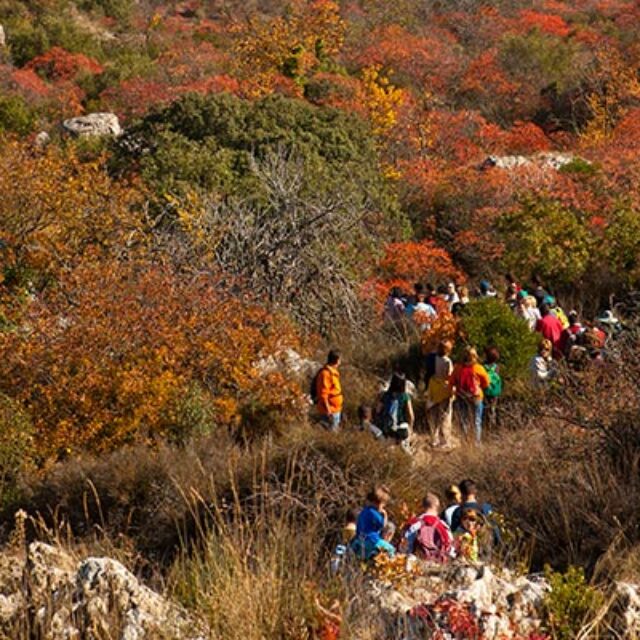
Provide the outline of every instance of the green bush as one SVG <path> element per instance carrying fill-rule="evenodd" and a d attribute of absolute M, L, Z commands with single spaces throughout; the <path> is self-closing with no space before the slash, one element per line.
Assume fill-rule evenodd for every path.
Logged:
<path fill-rule="evenodd" d="M 558 286 L 572 286 L 582 279 L 591 264 L 592 254 L 595 248 L 595 238 L 590 232 L 582 213 L 567 207 L 556 201 L 543 198 L 526 198 L 518 209 L 502 217 L 499 224 L 499 228 L 505 247 L 503 263 L 507 270 L 515 272 L 528 279 L 535 273 Z"/>
<path fill-rule="evenodd" d="M 4 509 L 18 497 L 18 481 L 20 473 L 25 470 L 33 463 L 33 429 L 29 418 L 17 403 L 5 396 L 0 394 L 0 507 Z"/>
<path fill-rule="evenodd" d="M 476 347 L 481 358 L 486 347 L 494 346 L 499 349 L 501 356 L 500 360 L 502 376 L 506 378 L 514 379 L 527 375 L 530 358 L 535 354 L 539 336 L 531 332 L 525 322 L 514 314 L 508 306 L 493 298 L 481 298 L 472 301 L 465 307 L 462 322 L 466 343 Z"/>
<path fill-rule="evenodd" d="M 5 97 L 0 97 L 0 132 L 5 131 L 25 135 L 29 133 L 33 130 L 35 122 L 35 116 L 32 110 L 28 106 L 23 98 L 19 96 L 7 96 Z"/>
<path fill-rule="evenodd" d="M 545 576 L 549 583 L 551 589 L 545 597 L 543 605 L 543 613 L 545 626 L 555 640 L 572 640 L 578 636 L 578 632 L 595 616 L 598 610 L 604 603 L 604 595 L 586 582 L 583 569 L 578 567 L 570 566 L 565 574 L 553 571 L 548 565 L 545 569 Z"/>

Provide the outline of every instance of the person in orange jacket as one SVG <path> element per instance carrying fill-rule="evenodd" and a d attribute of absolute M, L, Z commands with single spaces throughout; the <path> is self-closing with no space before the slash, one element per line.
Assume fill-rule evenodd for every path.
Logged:
<path fill-rule="evenodd" d="M 449 383 L 454 389 L 456 397 L 455 402 L 465 436 L 469 433 L 470 422 L 475 426 L 476 443 L 481 443 L 484 402 L 484 391 L 490 384 L 489 377 L 485 369 L 479 362 L 477 351 L 474 347 L 469 346 L 464 349 L 462 362 L 455 365 L 453 372 L 449 379 Z"/>
<path fill-rule="evenodd" d="M 328 355 L 326 365 L 321 369 L 316 378 L 316 389 L 317 407 L 322 417 L 322 421 L 330 431 L 337 431 L 340 425 L 343 402 L 343 397 L 339 369 L 341 361 L 341 355 L 339 351 L 335 350 L 331 350 Z"/>

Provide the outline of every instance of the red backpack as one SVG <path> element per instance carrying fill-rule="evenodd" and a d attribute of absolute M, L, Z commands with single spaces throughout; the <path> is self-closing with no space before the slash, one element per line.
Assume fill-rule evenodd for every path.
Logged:
<path fill-rule="evenodd" d="M 479 396 L 480 391 L 478 382 L 473 365 L 462 365 L 458 370 L 455 380 L 457 393 L 464 399 L 472 400 Z"/>
<path fill-rule="evenodd" d="M 446 559 L 446 553 L 447 541 L 442 538 L 442 533 L 437 522 L 430 524 L 424 521 L 417 534 L 415 542 L 414 551 L 417 556 L 426 560 L 437 562 L 444 562 Z"/>

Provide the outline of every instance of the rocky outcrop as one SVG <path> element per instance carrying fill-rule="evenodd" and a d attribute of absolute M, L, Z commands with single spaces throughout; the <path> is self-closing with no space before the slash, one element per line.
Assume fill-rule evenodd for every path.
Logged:
<path fill-rule="evenodd" d="M 6 46 L 6 37 L 3 25 L 0 24 L 0 47 L 2 47 Z"/>
<path fill-rule="evenodd" d="M 488 156 L 479 167 L 484 170 L 495 168 L 507 170 L 512 170 L 525 167 L 536 167 L 544 169 L 550 169 L 557 170 L 579 158 L 571 153 L 562 153 L 544 152 L 529 156 L 522 156 L 518 155 L 510 156 Z"/>
<path fill-rule="evenodd" d="M 406 629 L 406 640 L 424 637 L 426 630 L 445 634 L 455 632 L 455 625 L 465 623 L 471 629 L 477 629 L 485 640 L 524 637 L 539 630 L 541 623 L 541 606 L 549 585 L 539 576 L 517 576 L 506 570 L 502 570 L 498 573 L 487 564 L 479 567 L 460 565 L 456 567 L 431 567 L 426 573 L 416 575 L 396 587 L 380 581 L 374 582 L 372 590 L 390 629 L 401 627 Z"/>
<path fill-rule="evenodd" d="M 78 561 L 65 551 L 37 541 L 29 546 L 26 561 L 19 562 L 4 555 L 0 566 L 0 637 L 17 637 L 18 630 L 26 628 L 37 631 L 36 636 L 54 640 L 73 640 L 83 638 L 117 638 L 121 640 L 138 640 L 170 637 L 179 640 L 203 640 L 210 636 L 204 625 L 190 615 L 181 607 L 145 586 L 117 560 L 91 557 Z"/>
<path fill-rule="evenodd" d="M 105 136 L 118 137 L 123 133 L 117 116 L 112 113 L 93 113 L 85 116 L 80 116 L 65 120 L 62 125 L 64 130 L 75 137 L 98 137 Z"/>

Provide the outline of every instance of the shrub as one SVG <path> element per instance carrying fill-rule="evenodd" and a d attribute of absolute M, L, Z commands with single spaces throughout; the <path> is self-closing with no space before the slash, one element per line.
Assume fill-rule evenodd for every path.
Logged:
<path fill-rule="evenodd" d="M 472 301 L 465 306 L 462 321 L 461 333 L 464 342 L 476 347 L 481 358 L 486 347 L 493 346 L 499 348 L 502 373 L 507 378 L 515 379 L 527 374 L 531 357 L 535 355 L 539 336 L 531 332 L 525 322 L 514 314 L 508 306 L 493 298 L 481 298 Z"/>
<path fill-rule="evenodd" d="M 6 131 L 16 133 L 21 135 L 25 135 L 31 132 L 35 123 L 35 116 L 32 110 L 28 106 L 24 98 L 17 96 L 8 96 L 4 97 L 0 97 L 0 132 Z"/>
<path fill-rule="evenodd" d="M 548 565 L 545 569 L 545 574 L 551 589 L 545 596 L 543 607 L 545 625 L 556 640 L 572 640 L 577 637 L 585 625 L 593 618 L 604 603 L 604 595 L 587 583 L 583 569 L 578 567 L 570 566 L 565 573 L 554 572 Z"/>
<path fill-rule="evenodd" d="M 0 507 L 4 508 L 11 504 L 18 496 L 18 484 L 19 475 L 33 464 L 33 429 L 30 419 L 17 403 L 4 395 L 0 394 Z"/>

